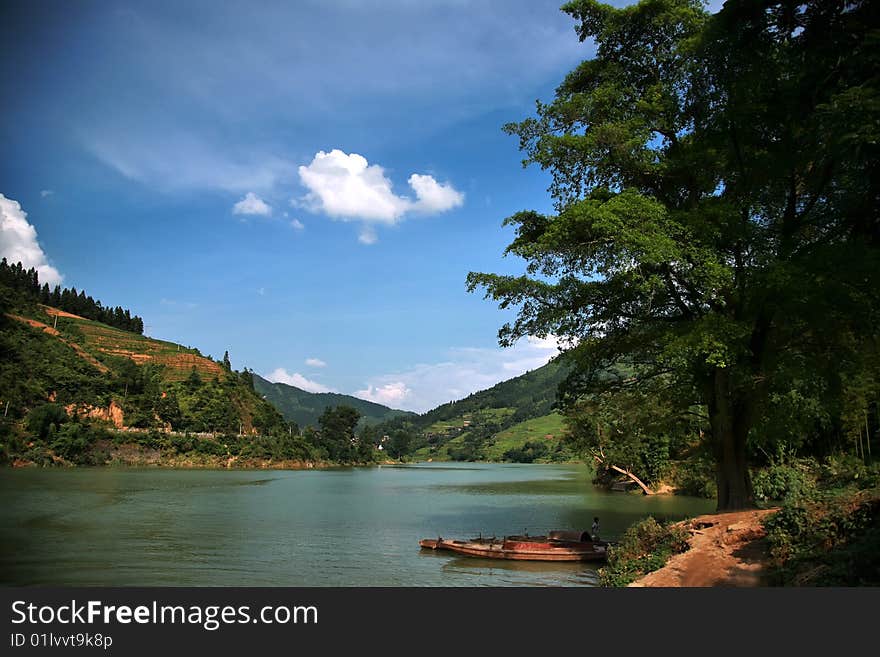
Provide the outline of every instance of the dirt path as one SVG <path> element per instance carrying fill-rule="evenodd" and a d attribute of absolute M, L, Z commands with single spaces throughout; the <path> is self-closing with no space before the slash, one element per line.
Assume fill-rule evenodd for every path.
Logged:
<path fill-rule="evenodd" d="M 649 574 L 629 585 L 636 587 L 754 587 L 763 585 L 763 573 L 767 555 L 765 532 L 761 523 L 766 516 L 775 513 L 778 509 L 740 511 L 706 515 L 684 522 L 691 534 L 690 543 L 691 549 L 670 559 L 664 568 Z"/>

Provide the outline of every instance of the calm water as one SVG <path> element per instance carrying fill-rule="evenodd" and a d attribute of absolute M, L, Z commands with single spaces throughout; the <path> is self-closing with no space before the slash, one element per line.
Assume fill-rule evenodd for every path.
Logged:
<path fill-rule="evenodd" d="M 589 528 L 594 514 L 600 517 L 603 537 L 614 539 L 633 521 L 646 515 L 680 518 L 713 511 L 713 501 L 667 496 L 653 498 L 620 493 L 606 493 L 591 486 L 584 466 L 481 464 L 424 464 L 320 471 L 235 471 L 100 469 L 45 470 L 33 469 L 0 469 L 0 584 L 27 585 L 173 586 L 565 586 L 596 584 L 595 565 L 491 561 L 420 550 L 418 540 L 424 537 L 462 537 Z"/>

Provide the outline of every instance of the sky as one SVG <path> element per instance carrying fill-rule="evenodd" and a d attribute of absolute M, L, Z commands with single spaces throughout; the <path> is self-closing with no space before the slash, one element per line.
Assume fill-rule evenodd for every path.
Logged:
<path fill-rule="evenodd" d="M 4 82 L 0 167 L 0 255 L 39 269 L 41 281 L 77 287 L 109 306 L 123 305 L 144 319 L 146 335 L 194 347 L 218 360 L 228 350 L 233 366 L 314 392 L 337 391 L 418 413 L 539 367 L 559 352 L 553 336 L 532 337 L 504 350 L 497 345 L 497 330 L 514 315 L 464 288 L 468 271 L 522 274 L 525 263 L 502 255 L 514 232 L 501 221 L 521 209 L 552 212 L 547 172 L 523 167 L 517 139 L 502 132 L 502 125 L 534 115 L 535 100 L 549 101 L 565 74 L 595 52 L 592 42 L 579 43 L 570 17 L 559 10 L 561 0 L 299 0 L 295 2 L 213 1 L 91 1 L 11 0 L 0 4 L 0 73 Z"/>

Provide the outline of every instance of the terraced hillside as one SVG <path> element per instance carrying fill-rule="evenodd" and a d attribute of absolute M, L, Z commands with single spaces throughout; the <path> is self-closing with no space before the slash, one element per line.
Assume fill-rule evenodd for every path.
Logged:
<path fill-rule="evenodd" d="M 197 432 L 259 434 L 275 427 L 287 428 L 281 415 L 254 391 L 250 372 L 236 372 L 202 355 L 195 349 L 116 328 L 46 305 L 30 303 L 8 292 L 4 311 L 0 316 L 0 380 L 2 384 L 4 409 L 10 419 L 27 417 L 42 404 L 57 404 L 70 414 L 107 421 L 117 428 L 161 429 Z"/>
<path fill-rule="evenodd" d="M 194 368 L 202 378 L 222 377 L 223 371 L 222 366 L 216 362 L 201 355 L 198 350 L 175 343 L 159 340 L 119 329 L 47 306 L 40 305 L 39 310 L 45 313 L 46 321 L 59 324 L 62 331 L 66 331 L 74 335 L 80 334 L 82 338 L 80 345 L 86 352 L 97 358 L 106 355 L 126 358 L 138 365 L 153 364 L 162 367 L 162 379 L 168 381 L 182 381 L 190 375 Z"/>

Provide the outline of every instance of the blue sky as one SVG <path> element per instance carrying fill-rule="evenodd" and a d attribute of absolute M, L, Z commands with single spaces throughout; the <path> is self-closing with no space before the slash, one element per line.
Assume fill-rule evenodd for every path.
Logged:
<path fill-rule="evenodd" d="M 83 289 L 108 305 L 123 305 L 144 318 L 148 335 L 193 346 L 218 359 L 228 349 L 233 365 L 313 391 L 332 390 L 419 412 L 542 365 L 556 352 L 553 340 L 526 340 L 510 350 L 497 348 L 496 331 L 511 316 L 464 288 L 468 271 L 521 272 L 524 264 L 501 255 L 513 236 L 501 220 L 521 209 L 551 210 L 547 176 L 535 168 L 523 169 L 516 139 L 502 133 L 501 125 L 533 114 L 535 99 L 549 100 L 565 73 L 594 52 L 591 44 L 578 43 L 571 18 L 559 11 L 560 0 L 382 0 L 300 0 L 296 2 L 60 2 L 31 0 L 5 3 L 0 11 L 0 72 L 6 82 L 0 131 L 5 150 L 0 165 L 1 255 L 25 257 L 50 280 Z"/>

